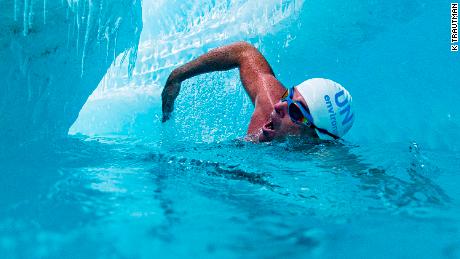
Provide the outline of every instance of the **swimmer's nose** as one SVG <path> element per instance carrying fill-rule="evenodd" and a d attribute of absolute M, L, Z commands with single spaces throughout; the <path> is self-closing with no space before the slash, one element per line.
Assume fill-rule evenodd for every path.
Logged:
<path fill-rule="evenodd" d="M 274 109 L 276 113 L 277 113 L 279 117 L 283 118 L 287 113 L 287 109 L 288 107 L 287 102 L 284 102 L 280 101 L 274 105 Z"/>

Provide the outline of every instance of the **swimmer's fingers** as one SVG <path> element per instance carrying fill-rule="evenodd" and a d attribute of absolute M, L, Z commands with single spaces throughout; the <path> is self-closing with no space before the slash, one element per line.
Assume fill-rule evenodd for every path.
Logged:
<path fill-rule="evenodd" d="M 170 115 L 169 113 L 163 113 L 162 122 L 166 122 L 168 119 L 169 121 Z"/>
<path fill-rule="evenodd" d="M 165 122 L 169 119 L 172 112 L 173 111 L 174 101 L 171 101 L 171 96 L 168 96 L 168 95 L 165 90 L 163 90 L 162 97 L 162 112 L 163 116 L 162 118 L 162 122 Z"/>
<path fill-rule="evenodd" d="M 169 104 L 168 104 L 163 101 L 162 106 L 162 122 L 167 122 L 165 121 L 169 120 L 172 109 Z"/>
<path fill-rule="evenodd" d="M 174 82 L 167 82 L 162 92 L 162 111 L 163 115 L 162 122 L 164 122 L 168 120 L 174 108 L 174 102 L 178 95 L 180 90 L 180 83 Z"/>

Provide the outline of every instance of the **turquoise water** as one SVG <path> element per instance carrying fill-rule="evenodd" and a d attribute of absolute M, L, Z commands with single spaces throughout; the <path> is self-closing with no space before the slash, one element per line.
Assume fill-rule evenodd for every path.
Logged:
<path fill-rule="evenodd" d="M 267 1 L 267 6 L 260 7 L 245 1 L 217 1 L 157 3 L 143 2 L 144 27 L 136 68 L 131 82 L 127 83 L 125 70 L 113 67 L 83 108 L 67 138 L 31 141 L 12 147 L 4 145 L 0 150 L 0 258 L 185 258 L 358 258 L 460 258 L 460 195 L 458 170 L 460 166 L 458 100 L 458 55 L 450 52 L 449 2 L 397 1 L 393 2 L 357 1 L 339 2 Z M 242 90 L 236 71 L 224 72 L 201 76 L 185 83 L 176 104 L 176 113 L 171 122 L 161 125 L 159 92 L 166 76 L 175 65 L 185 62 L 209 49 L 236 40 L 246 40 L 256 45 L 271 63 L 279 79 L 288 87 L 311 77 L 330 77 L 346 86 L 353 95 L 357 119 L 349 135 L 339 143 L 316 143 L 294 138 L 271 143 L 255 144 L 242 141 L 253 108 Z M 279 2 L 281 7 L 270 11 Z"/>
<path fill-rule="evenodd" d="M 32 158 L 27 153 L 18 161 L 2 162 L 1 197 L 1 257 L 135 258 L 168 257 L 291 257 L 295 258 L 316 257 L 390 257 L 455 258 L 459 256 L 459 193 L 456 182 L 460 156 L 423 150 L 415 144 L 404 146 L 398 144 L 369 148 L 350 145 L 298 145 L 297 141 L 257 145 L 236 140 L 210 144 L 170 143 L 150 142 L 146 139 L 102 138 L 76 138 L 54 144 L 52 150 L 29 150 L 31 154 L 41 153 Z"/>

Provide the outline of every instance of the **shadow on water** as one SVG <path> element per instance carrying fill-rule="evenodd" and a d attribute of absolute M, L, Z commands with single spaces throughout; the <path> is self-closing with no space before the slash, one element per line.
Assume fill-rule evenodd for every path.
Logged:
<path fill-rule="evenodd" d="M 391 156 L 384 162 L 395 164 L 391 166 L 377 166 L 365 161 L 373 155 L 371 149 L 362 154 L 354 154 L 362 152 L 360 147 L 341 142 L 337 143 L 306 143 L 295 138 L 284 141 L 266 144 L 258 144 L 246 143 L 240 140 L 221 143 L 197 144 L 187 147 L 175 147 L 171 149 L 161 149 L 155 152 L 150 152 L 144 157 L 143 161 L 158 163 L 177 171 L 204 173 L 211 177 L 222 177 L 229 180 L 235 180 L 262 187 L 284 196 L 294 196 L 314 201 L 318 198 L 314 195 L 305 196 L 301 193 L 296 193 L 296 186 L 291 186 L 290 182 L 295 182 L 294 178 L 306 176 L 300 179 L 305 182 L 311 181 L 308 177 L 318 171 L 330 173 L 340 177 L 349 176 L 358 181 L 355 187 L 363 191 L 357 198 L 369 198 L 373 200 L 368 209 L 382 209 L 400 213 L 421 216 L 432 208 L 444 208 L 451 200 L 442 188 L 434 182 L 433 178 L 439 174 L 439 170 L 423 153 L 415 143 L 411 144 L 407 153 L 399 149 L 400 156 L 393 161 Z M 336 191 L 331 188 L 330 192 Z"/>
<path fill-rule="evenodd" d="M 172 199 L 168 198 L 168 197 L 165 193 L 168 189 L 169 177 L 168 173 L 162 170 L 154 170 L 152 169 L 150 173 L 155 174 L 155 178 L 153 179 L 155 187 L 154 192 L 153 198 L 158 201 L 163 214 L 165 219 L 164 222 L 157 226 L 151 228 L 150 233 L 151 237 L 157 238 L 165 242 L 172 242 L 173 238 L 171 231 L 171 226 L 177 224 L 180 220 L 174 209 L 174 205 Z"/>
<path fill-rule="evenodd" d="M 389 167 L 376 166 L 365 161 L 367 156 L 373 156 L 372 150 L 367 150 L 365 154 L 356 155 L 354 152 L 360 151 L 360 147 L 342 143 L 324 143 L 308 149 L 307 153 L 310 158 L 317 160 L 317 166 L 333 174 L 343 174 L 346 170 L 353 178 L 358 180 L 360 189 L 371 195 L 374 199 L 383 201 L 386 208 L 390 209 L 394 209 L 396 213 L 407 213 L 413 215 L 415 214 L 421 216 L 432 208 L 441 208 L 447 206 L 451 199 L 442 188 L 432 180 L 440 174 L 440 170 L 423 153 L 419 146 L 415 142 L 409 145 L 409 152 L 405 152 L 400 149 L 394 152 L 400 155 L 394 159 L 394 155 L 388 154 L 385 163 L 392 163 L 393 165 Z M 301 146 L 294 146 L 291 150 L 301 151 Z M 392 152 L 391 148 L 383 152 Z"/>
<path fill-rule="evenodd" d="M 268 174 L 262 174 L 254 172 L 249 172 L 241 169 L 238 165 L 219 162 L 208 161 L 201 159 L 181 157 L 183 156 L 168 155 L 161 153 L 150 153 L 145 157 L 144 161 L 148 162 L 165 163 L 180 170 L 204 170 L 207 175 L 226 178 L 232 180 L 240 180 L 270 188 L 278 187 L 264 178 L 268 176 Z"/>
<path fill-rule="evenodd" d="M 0 161 L 0 237 L 16 245 L 11 254 L 36 255 L 29 249 L 21 254 L 21 247 L 66 247 L 81 239 L 87 239 L 88 251 L 94 251 L 97 242 L 99 227 L 116 229 L 103 236 L 100 242 L 106 244 L 118 239 L 117 232 L 122 231 L 134 238 L 145 235 L 135 229 L 145 230 L 150 240 L 157 240 L 162 245 L 176 246 L 178 242 L 189 242 L 179 234 L 185 231 L 210 230 L 215 223 L 221 228 L 229 227 L 225 233 L 232 233 L 231 227 L 245 229 L 257 235 L 243 235 L 238 242 L 233 239 L 218 244 L 234 251 L 261 251 L 260 244 L 275 243 L 285 247 L 281 252 L 289 254 L 293 247 L 301 246 L 310 249 L 322 249 L 326 233 L 317 227 L 331 219 L 346 216 L 349 203 L 352 216 L 377 208 L 385 214 L 390 213 L 420 216 L 434 208 L 444 208 L 452 200 L 433 179 L 440 173 L 415 143 L 406 151 L 396 147 L 393 155 L 384 154 L 387 166 L 372 160 L 376 156 L 381 156 L 383 152 L 343 143 L 306 143 L 294 138 L 279 142 L 256 144 L 238 140 L 210 143 L 150 143 L 144 140 L 116 138 L 71 138 L 54 143 L 29 145 L 21 149 L 3 154 Z M 46 236 L 50 240 L 38 241 L 37 236 Z M 267 254 L 274 251 L 272 247 L 264 247 Z M 53 240 L 53 234 L 60 237 L 63 241 Z M 205 217 L 205 221 L 195 221 L 197 217 Z M 383 148 L 384 152 L 391 152 L 392 148 Z M 214 211 L 206 211 L 210 205 Z M 111 254 L 101 250 L 100 254 Z"/>

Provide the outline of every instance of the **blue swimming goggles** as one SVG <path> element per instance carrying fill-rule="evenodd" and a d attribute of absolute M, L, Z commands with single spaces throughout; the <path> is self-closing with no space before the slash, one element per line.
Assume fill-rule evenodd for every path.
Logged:
<path fill-rule="evenodd" d="M 338 139 L 340 138 L 323 129 L 316 127 L 313 123 L 313 119 L 310 113 L 308 108 L 304 106 L 301 102 L 293 100 L 292 98 L 294 94 L 294 88 L 289 88 L 283 95 L 281 99 L 282 102 L 288 102 L 288 113 L 291 119 L 294 123 L 314 129 L 323 134 L 326 134 L 334 139 Z"/>

